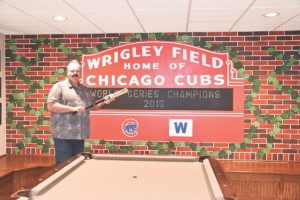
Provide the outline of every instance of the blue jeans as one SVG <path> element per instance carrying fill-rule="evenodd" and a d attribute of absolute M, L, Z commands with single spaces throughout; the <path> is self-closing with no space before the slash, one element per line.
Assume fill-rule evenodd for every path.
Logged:
<path fill-rule="evenodd" d="M 80 153 L 84 151 L 84 140 L 63 139 L 55 138 L 54 138 L 55 149 L 55 153 L 56 165 L 58 165 L 60 164 L 71 157 Z"/>

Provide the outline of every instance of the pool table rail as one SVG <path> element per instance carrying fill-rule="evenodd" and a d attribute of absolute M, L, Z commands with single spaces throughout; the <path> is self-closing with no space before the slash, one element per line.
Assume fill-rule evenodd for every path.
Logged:
<path fill-rule="evenodd" d="M 236 196 L 231 186 L 229 181 L 226 176 L 225 173 L 222 168 L 219 162 L 215 159 L 208 158 L 210 159 L 206 159 L 209 161 L 211 168 L 213 171 L 216 179 L 221 190 L 223 195 L 223 199 L 228 200 L 233 200 L 237 197 Z"/>
<path fill-rule="evenodd" d="M 55 166 L 39 177 L 39 179 L 34 183 L 30 184 L 24 188 L 19 190 L 15 192 L 10 196 L 9 200 L 23 200 L 30 199 L 32 189 L 38 185 L 43 184 L 44 181 L 49 178 L 53 176 L 58 172 L 59 172 L 64 169 L 67 165 L 71 164 L 74 161 L 79 158 L 83 160 L 87 158 L 85 157 L 80 154 L 75 156 L 62 163 L 59 165 Z"/>

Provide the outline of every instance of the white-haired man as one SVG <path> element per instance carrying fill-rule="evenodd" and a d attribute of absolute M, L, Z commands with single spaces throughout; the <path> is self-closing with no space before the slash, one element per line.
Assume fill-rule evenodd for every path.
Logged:
<path fill-rule="evenodd" d="M 81 64 L 76 60 L 71 60 L 67 66 L 67 79 L 54 84 L 49 93 L 47 101 L 47 108 L 51 113 L 51 132 L 54 140 L 55 148 L 56 165 L 60 164 L 69 158 L 84 151 L 84 140 L 90 137 L 90 110 L 84 108 L 87 106 L 93 104 L 94 98 L 89 90 L 79 82 L 81 73 Z M 113 98 L 108 98 L 107 100 L 91 108 L 92 109 L 98 109 L 114 100 Z"/>

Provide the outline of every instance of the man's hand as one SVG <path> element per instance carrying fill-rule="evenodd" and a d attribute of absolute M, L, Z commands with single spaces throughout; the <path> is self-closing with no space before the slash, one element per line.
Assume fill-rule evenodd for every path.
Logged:
<path fill-rule="evenodd" d="M 75 106 L 77 107 L 72 107 L 72 112 L 76 112 L 80 113 L 85 112 L 85 107 L 81 106 Z"/>
<path fill-rule="evenodd" d="M 104 97 L 105 101 L 103 102 L 106 104 L 110 104 L 113 100 L 114 102 L 115 98 L 113 94 L 110 94 Z"/>
<path fill-rule="evenodd" d="M 74 112 L 72 113 L 83 112 L 85 111 L 85 107 L 81 106 L 71 107 L 73 106 L 65 105 L 61 104 L 57 102 L 55 102 L 53 103 L 51 102 L 47 104 L 47 107 L 48 111 L 52 112 L 61 113 Z"/>

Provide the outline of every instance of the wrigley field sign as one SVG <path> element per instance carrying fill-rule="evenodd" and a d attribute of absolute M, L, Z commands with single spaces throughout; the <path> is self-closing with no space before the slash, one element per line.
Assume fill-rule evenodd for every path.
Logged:
<path fill-rule="evenodd" d="M 128 94 L 121 96 L 114 102 L 97 111 L 91 111 L 91 131 L 93 139 L 118 140 L 135 140 L 186 141 L 235 142 L 242 141 L 244 137 L 243 106 L 244 99 L 243 80 L 239 78 L 228 53 L 213 52 L 186 44 L 173 42 L 155 41 L 149 41 L 125 44 L 108 49 L 96 54 L 83 55 L 82 83 L 91 89 L 97 100 L 122 88 L 128 88 Z"/>

